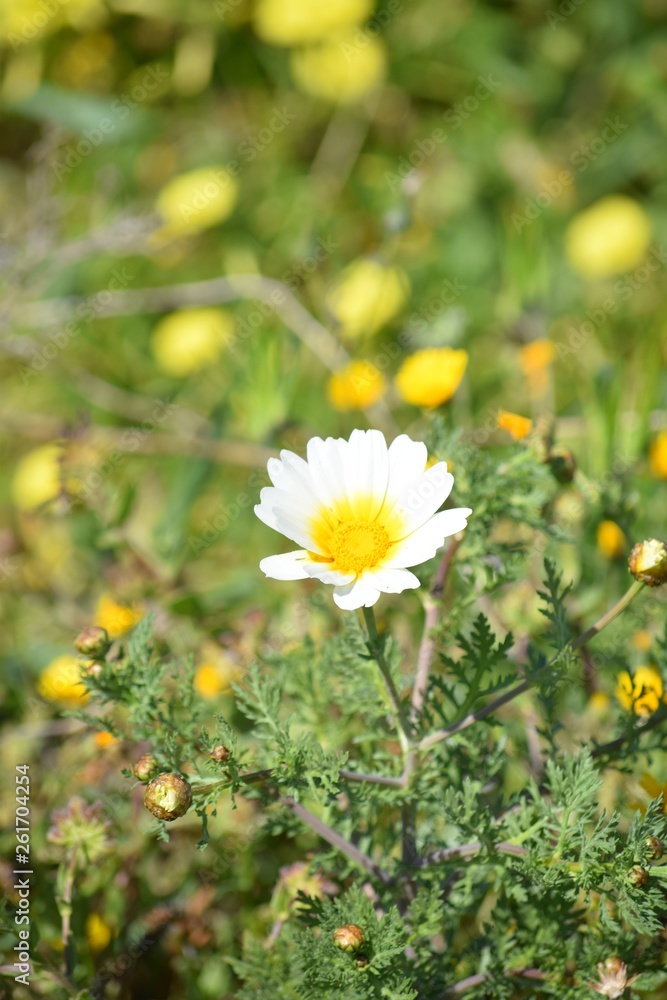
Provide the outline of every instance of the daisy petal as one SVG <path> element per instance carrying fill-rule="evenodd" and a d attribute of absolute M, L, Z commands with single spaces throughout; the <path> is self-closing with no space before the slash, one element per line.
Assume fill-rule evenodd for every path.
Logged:
<path fill-rule="evenodd" d="M 390 553 L 390 558 L 383 562 L 383 566 L 394 568 L 418 565 L 432 558 L 438 549 L 443 545 L 446 538 L 463 530 L 466 526 L 468 516 L 473 512 L 468 508 L 456 508 L 437 513 L 423 525 L 394 545 Z"/>
<path fill-rule="evenodd" d="M 365 431 L 355 430 L 350 437 L 344 462 L 345 478 L 345 490 L 348 501 L 359 519 L 373 521 L 381 511 L 387 489 L 389 473 L 389 465 L 388 452 L 384 436 L 380 431 L 374 430 Z"/>
<path fill-rule="evenodd" d="M 363 580 L 382 592 L 395 594 L 407 589 L 413 589 L 420 586 L 420 581 L 414 574 L 407 569 L 399 568 L 389 568 L 384 565 L 376 570 L 365 573 Z"/>
<path fill-rule="evenodd" d="M 309 516 L 304 515 L 294 497 L 293 510 L 286 506 L 274 506 L 273 494 L 283 492 L 267 486 L 262 490 L 260 495 L 262 502 L 254 508 L 256 516 L 271 528 L 278 531 L 299 545 L 309 550 L 322 554 L 315 540 L 308 530 Z M 291 493 L 286 496 L 291 499 Z M 289 504 L 289 498 L 285 503 Z"/>
<path fill-rule="evenodd" d="M 297 550 L 291 552 L 267 557 L 260 561 L 260 569 L 270 578 L 284 581 L 304 579 L 309 578 L 304 568 L 304 561 L 308 560 L 308 553 L 304 550 Z"/>
<path fill-rule="evenodd" d="M 448 497 L 453 485 L 454 477 L 448 472 L 446 462 L 440 462 L 428 469 L 415 481 L 406 484 L 405 488 L 396 499 L 396 505 L 404 521 L 405 527 L 403 537 L 407 536 L 423 525 L 440 507 Z"/>
<path fill-rule="evenodd" d="M 338 607 L 344 610 L 355 610 L 362 607 L 369 607 L 375 604 L 379 598 L 380 592 L 361 578 L 357 578 L 356 580 L 345 586 L 337 586 L 334 590 L 334 600 Z"/>
<path fill-rule="evenodd" d="M 332 569 L 330 563 L 319 563 L 311 559 L 305 568 L 309 576 L 316 579 L 325 584 L 331 585 L 342 586 L 349 584 L 355 579 L 355 573 L 345 573 Z"/>

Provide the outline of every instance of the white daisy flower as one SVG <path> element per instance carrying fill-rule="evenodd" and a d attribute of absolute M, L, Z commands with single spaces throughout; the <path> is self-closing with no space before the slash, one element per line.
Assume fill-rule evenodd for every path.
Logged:
<path fill-rule="evenodd" d="M 282 580 L 314 578 L 334 586 L 334 600 L 341 609 L 350 610 L 375 605 L 381 593 L 397 593 L 420 586 L 419 580 L 408 568 L 430 560 L 447 537 L 462 531 L 472 510 L 460 508 L 437 512 L 449 495 L 454 481 L 444 461 L 427 469 L 427 446 L 400 434 L 388 448 L 382 432 L 354 430 L 349 440 L 312 438 L 307 444 L 307 461 L 287 450 L 268 461 L 268 474 L 274 486 L 262 489 L 255 513 L 266 524 L 303 547 L 299 550 L 263 559 L 259 565 L 267 577 Z"/>

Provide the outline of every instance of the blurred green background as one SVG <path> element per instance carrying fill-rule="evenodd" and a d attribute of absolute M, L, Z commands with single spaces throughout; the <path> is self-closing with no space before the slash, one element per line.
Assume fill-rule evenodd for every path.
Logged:
<path fill-rule="evenodd" d="M 295 589 L 263 579 L 256 563 L 281 544 L 252 514 L 269 456 L 284 446 L 300 452 L 313 434 L 347 435 L 355 425 L 422 437 L 435 411 L 473 447 L 507 449 L 514 438 L 539 449 L 555 420 L 558 445 L 574 452 L 581 472 L 556 500 L 555 519 L 572 539 L 554 546 L 567 577 L 581 585 L 581 610 L 603 608 L 625 583 L 625 558 L 634 539 L 664 533 L 667 492 L 667 156 L 667 1 L 483 3 L 431 0 L 327 0 L 0 0 L 0 203 L 2 434 L 0 569 L 3 737 L 11 758 L 44 763 L 35 794 L 43 817 L 81 788 L 120 802 L 121 828 L 128 819 L 119 768 L 136 754 L 59 716 L 77 697 L 71 637 L 94 621 L 119 637 L 149 610 L 175 653 L 194 656 L 201 696 L 233 713 L 229 683 L 243 673 L 259 637 L 294 618 Z M 154 907 L 191 879 L 186 913 L 171 925 L 157 996 L 220 997 L 234 991 L 233 974 L 215 955 L 236 952 L 243 928 L 264 925 L 278 866 L 295 858 L 286 847 L 238 855 L 215 910 L 190 869 L 192 848 L 186 823 L 163 850 L 169 865 L 126 829 L 121 865 L 91 874 L 76 928 L 90 970 L 108 957 L 121 927 L 155 917 Z M 46 895 L 40 904 L 44 956 L 57 952 L 58 916 Z M 225 818 L 225 836 L 242 839 L 258 820 L 246 806 Z M 521 631 L 524 591 L 508 596 L 502 619 Z M 314 608 L 310 628 L 331 630 L 337 621 L 326 601 Z M 418 599 L 407 597 L 406 643 L 422 627 Z M 135 966 L 126 988 L 142 995 L 144 973 Z M 34 834 L 47 864 L 46 825 Z M 613 677 L 599 695 L 614 695 Z"/>

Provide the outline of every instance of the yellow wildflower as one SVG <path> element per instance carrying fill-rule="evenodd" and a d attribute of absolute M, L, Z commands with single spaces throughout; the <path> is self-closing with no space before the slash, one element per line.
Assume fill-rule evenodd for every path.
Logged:
<path fill-rule="evenodd" d="M 506 431 L 516 440 L 521 440 L 529 434 L 532 428 L 532 421 L 528 418 L 518 414 L 508 411 L 500 411 L 497 417 L 497 423 L 500 428 Z"/>
<path fill-rule="evenodd" d="M 468 353 L 464 350 L 454 350 L 448 347 L 423 349 L 408 357 L 401 367 L 395 379 L 395 384 L 402 398 L 409 403 L 427 408 L 434 408 L 448 401 L 454 394 L 462 381 L 468 362 Z"/>
<path fill-rule="evenodd" d="M 663 804 L 663 810 L 667 815 L 667 782 L 661 785 L 650 773 L 645 773 L 639 781 L 640 785 L 652 799 L 662 796 Z"/>
<path fill-rule="evenodd" d="M 305 2 L 305 0 L 259 0 L 255 10 L 254 19 L 255 30 L 260 38 L 273 45 L 289 46 L 324 39 L 337 32 L 360 24 L 371 15 L 374 5 L 373 0 L 327 0 L 327 2 Z"/>
<path fill-rule="evenodd" d="M 602 278 L 633 269 L 641 263 L 647 252 L 651 236 L 651 226 L 648 216 L 640 204 L 628 197 L 621 195 L 612 195 L 603 198 L 576 216 L 569 225 L 566 234 L 566 254 L 571 267 L 585 278 Z"/>
<path fill-rule="evenodd" d="M 104 749 L 120 742 L 117 738 L 110 733 L 105 731 L 95 733 L 94 742 L 98 749 Z"/>
<path fill-rule="evenodd" d="M 159 367 L 168 374 L 175 377 L 185 377 L 217 360 L 225 346 L 233 338 L 234 322 L 232 314 L 226 310 L 214 308 L 194 308 L 174 312 L 160 320 L 153 331 L 151 347 Z"/>
<path fill-rule="evenodd" d="M 555 346 L 552 341 L 545 339 L 537 339 L 524 346 L 520 351 L 520 363 L 524 376 L 533 395 L 543 395 L 548 387 L 549 379 L 549 367 L 555 358 Z"/>
<path fill-rule="evenodd" d="M 220 652 L 213 660 L 206 660 L 196 667 L 194 682 L 194 687 L 203 698 L 211 699 L 223 694 L 229 694 L 232 684 L 240 680 L 244 671 L 229 657 Z"/>
<path fill-rule="evenodd" d="M 103 951 L 107 947 L 111 940 L 112 936 L 112 929 L 100 915 L 96 913 L 91 913 L 87 918 L 85 928 L 85 933 L 86 939 L 91 950 L 95 952 Z"/>
<path fill-rule="evenodd" d="M 364 36 L 364 45 L 355 44 L 354 33 L 334 39 L 328 39 L 313 45 L 292 51 L 290 58 L 290 67 L 293 78 L 301 90 L 312 96 L 343 104 L 352 104 L 362 99 L 379 85 L 385 77 L 387 61 L 385 47 L 378 38 Z"/>
<path fill-rule="evenodd" d="M 61 462 L 64 448 L 59 444 L 51 443 L 32 450 L 20 459 L 12 477 L 10 491 L 15 505 L 22 511 L 34 510 L 57 498 L 61 491 Z"/>
<path fill-rule="evenodd" d="M 641 630 L 632 635 L 632 643 L 635 649 L 644 652 L 648 651 L 652 645 L 652 638 L 649 632 L 645 630 Z"/>
<path fill-rule="evenodd" d="M 233 212 L 238 196 L 238 183 L 233 174 L 225 167 L 206 167 L 187 172 L 172 179 L 160 192 L 157 198 L 156 207 L 166 223 L 166 235 L 175 236 L 193 232 L 213 226 L 223 221 Z"/>
<path fill-rule="evenodd" d="M 38 694 L 47 701 L 60 702 L 72 705 L 77 705 L 87 700 L 88 694 L 81 680 L 82 668 L 82 662 L 75 656 L 68 653 L 57 657 L 48 664 L 41 673 L 37 685 Z"/>
<path fill-rule="evenodd" d="M 650 715 L 656 711 L 662 699 L 663 693 L 663 685 L 661 676 L 656 668 L 649 666 L 638 666 L 634 672 L 633 679 L 626 670 L 617 676 L 618 685 L 616 692 L 616 696 L 622 707 L 628 710 L 634 709 L 635 714 L 642 716 Z"/>
<path fill-rule="evenodd" d="M 141 619 L 144 613 L 142 608 L 117 603 L 109 594 L 104 594 L 99 598 L 94 620 L 94 624 L 105 629 L 111 639 L 120 637 L 136 625 Z"/>
<path fill-rule="evenodd" d="M 362 335 L 370 336 L 379 330 L 399 313 L 407 301 L 410 289 L 407 277 L 401 269 L 385 267 L 373 259 L 359 258 L 346 267 L 333 287 L 327 293 L 326 304 L 340 326 L 341 333 L 348 338 L 356 338 Z"/>
<path fill-rule="evenodd" d="M 606 558 L 611 560 L 623 555 L 627 547 L 627 540 L 625 535 L 621 528 L 613 521 L 609 520 L 604 520 L 597 525 L 597 544 L 598 552 Z"/>
<path fill-rule="evenodd" d="M 667 430 L 661 430 L 651 444 L 649 452 L 649 461 L 652 474 L 658 478 L 662 478 L 667 479 Z"/>
<path fill-rule="evenodd" d="M 610 698 L 605 692 L 597 691 L 590 696 L 589 705 L 593 712 L 598 715 L 602 715 L 606 713 L 610 705 Z"/>
<path fill-rule="evenodd" d="M 372 363 L 365 361 L 354 361 L 334 373 L 330 378 L 327 385 L 328 398 L 334 408 L 342 412 L 353 410 L 361 410 L 374 404 L 383 396 L 387 388 L 386 381 L 383 375 Z"/>

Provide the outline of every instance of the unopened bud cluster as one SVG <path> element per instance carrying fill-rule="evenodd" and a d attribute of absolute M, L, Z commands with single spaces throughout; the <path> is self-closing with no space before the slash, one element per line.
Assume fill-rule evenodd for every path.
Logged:
<path fill-rule="evenodd" d="M 357 952 L 363 944 L 365 939 L 363 930 L 357 924 L 347 924 L 339 927 L 334 931 L 333 940 L 336 946 L 342 951 L 351 954 Z"/>
<path fill-rule="evenodd" d="M 151 780 L 146 789 L 144 800 L 146 807 L 156 818 L 166 821 L 172 821 L 184 815 L 188 810 L 192 802 L 192 790 L 188 781 L 181 775 L 175 772 L 164 772 Z"/>
<path fill-rule="evenodd" d="M 138 781 L 145 783 L 157 774 L 159 768 L 156 758 L 151 754 L 145 754 L 137 760 L 133 768 L 133 774 Z"/>
<path fill-rule="evenodd" d="M 111 645 L 107 631 L 103 628 L 95 626 L 91 626 L 79 634 L 74 641 L 74 645 L 77 650 L 86 656 L 96 659 L 103 659 Z"/>

